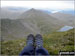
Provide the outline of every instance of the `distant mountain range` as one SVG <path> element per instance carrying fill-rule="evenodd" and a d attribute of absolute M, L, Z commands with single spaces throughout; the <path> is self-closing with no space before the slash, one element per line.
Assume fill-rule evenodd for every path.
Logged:
<path fill-rule="evenodd" d="M 19 16 L 16 16 L 16 14 L 14 14 L 17 18 L 18 19 L 13 19 L 5 18 L 7 19 L 3 18 L 5 19 L 1 19 L 1 30 L 2 36 L 0 36 L 4 38 L 2 39 L 9 39 L 9 40 L 14 38 L 11 37 L 18 38 L 24 38 L 24 36 L 26 36 L 31 33 L 35 34 L 39 33 L 44 34 L 50 34 L 51 32 L 55 32 L 56 31 L 62 27 L 66 25 L 74 26 L 71 24 L 74 19 L 74 16 L 68 15 L 69 14 L 58 13 L 50 14 L 40 10 L 35 9 L 31 8 L 33 9 L 28 10 L 24 12 L 23 10 L 22 13 L 19 14 Z M 4 14 L 10 16 L 8 11 L 7 14 Z M 15 16 L 11 17 L 14 18 L 14 17 Z M 8 38 L 5 38 L 6 37 Z"/>
<path fill-rule="evenodd" d="M 51 16 L 58 19 L 59 20 L 63 21 L 67 23 L 67 25 L 75 27 L 74 24 L 75 20 L 75 16 L 70 14 L 66 14 L 58 12 L 56 13 L 50 14 Z"/>
<path fill-rule="evenodd" d="M 24 7 L 1 7 L 1 13 L 0 16 L 1 18 L 11 18 L 11 19 L 16 19 L 22 13 L 30 9 L 30 8 L 24 8 Z M 75 11 L 74 10 L 62 10 L 62 11 L 60 11 L 61 13 L 64 13 L 64 14 L 71 14 L 71 15 L 74 15 L 74 13 Z M 38 9 L 47 13 L 51 14 L 54 10 L 47 10 L 47 9 Z M 58 12 L 59 12 L 59 11 Z"/>
<path fill-rule="evenodd" d="M 3 19 L 7 18 L 11 19 L 15 19 L 19 16 L 24 12 L 29 9 L 25 8 L 18 7 L 17 8 L 15 7 L 4 7 L 2 8 L 1 9 L 0 17 Z"/>
<path fill-rule="evenodd" d="M 75 10 L 62 10 L 64 11 L 60 11 L 63 13 L 75 15 Z"/>

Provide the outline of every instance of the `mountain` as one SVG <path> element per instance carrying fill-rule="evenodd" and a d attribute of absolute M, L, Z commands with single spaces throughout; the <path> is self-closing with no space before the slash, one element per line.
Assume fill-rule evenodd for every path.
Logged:
<path fill-rule="evenodd" d="M 58 12 L 56 13 L 50 14 L 51 16 L 57 18 L 59 20 L 61 20 L 67 23 L 67 25 L 72 26 L 74 27 L 75 17 L 74 15 L 70 14 L 66 14 Z"/>
<path fill-rule="evenodd" d="M 74 15 L 75 13 L 75 11 L 73 10 L 63 10 L 60 12 L 64 13 Z"/>
<path fill-rule="evenodd" d="M 2 40 L 10 40 L 23 38 L 26 36 L 27 36 L 28 33 L 32 33 L 34 32 L 30 30 L 32 29 L 30 29 L 25 26 L 20 22 L 16 20 L 6 19 L 0 19 L 1 25 L 0 30 L 1 28 L 1 36 Z"/>
<path fill-rule="evenodd" d="M 32 34 L 30 33 L 35 34 L 39 34 L 37 33 L 42 34 L 49 34 L 56 31 L 65 25 L 67 25 L 67 23 L 63 21 L 58 19 L 51 16 L 47 13 L 43 11 L 35 9 L 31 8 L 33 9 L 29 9 L 29 10 L 24 12 L 20 15 L 16 18 L 18 19 L 7 19 L 9 18 L 5 19 L 1 19 L 1 34 L 2 32 L 1 36 L 3 40 L 6 39 L 4 40 L 9 40 L 14 39 L 23 38 L 29 34 Z"/>
<path fill-rule="evenodd" d="M 26 25 L 26 24 L 30 26 L 31 26 L 31 27 L 35 32 L 36 27 L 38 29 L 36 30 L 41 32 L 39 33 L 45 34 L 50 33 L 56 30 L 65 25 L 66 24 L 62 22 L 62 21 L 55 18 L 49 15 L 48 13 L 38 10 L 32 8 L 32 9 L 29 10 L 23 13 L 23 14 L 18 17 L 19 19 L 18 20 L 22 22 L 22 24 Z"/>
<path fill-rule="evenodd" d="M 15 19 L 21 14 L 28 9 L 26 8 L 14 7 L 1 7 L 1 8 L 0 12 L 1 11 L 0 15 L 1 19 L 10 18 L 11 19 Z"/>

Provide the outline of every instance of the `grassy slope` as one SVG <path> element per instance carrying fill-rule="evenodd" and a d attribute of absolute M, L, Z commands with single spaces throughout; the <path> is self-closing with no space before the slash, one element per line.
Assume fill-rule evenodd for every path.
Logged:
<path fill-rule="evenodd" d="M 55 32 L 51 34 L 47 35 L 43 35 L 44 44 L 44 48 L 46 48 L 48 50 L 49 54 L 58 54 L 60 50 L 63 51 L 74 51 L 74 29 L 71 30 L 66 32 Z M 18 55 L 24 47 L 26 44 L 26 39 L 22 39 L 18 40 L 6 41 L 4 41 L 0 42 L 2 43 L 2 48 L 1 46 L 2 52 L 0 53 L 5 54 L 14 55 Z"/>
<path fill-rule="evenodd" d="M 61 51 L 74 51 L 74 29 L 71 30 L 67 32 L 56 32 L 46 36 L 45 34 L 44 39 L 44 47 L 48 50 L 50 54 L 58 54 L 60 50 Z"/>
<path fill-rule="evenodd" d="M 16 39 L 25 37 L 28 33 L 33 32 L 25 26 L 20 22 L 16 20 L 6 19 L 1 19 L 0 22 L 1 20 L 1 25 L 0 30 L 1 28 L 1 34 L 2 40 L 15 40 Z"/>

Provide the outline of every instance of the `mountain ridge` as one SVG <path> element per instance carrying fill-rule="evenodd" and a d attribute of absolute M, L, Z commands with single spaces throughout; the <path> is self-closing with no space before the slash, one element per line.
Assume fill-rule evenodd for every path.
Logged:
<path fill-rule="evenodd" d="M 57 19 L 44 12 L 39 10 L 31 9 L 23 13 L 19 18 L 18 20 L 20 20 L 23 23 L 23 22 L 25 23 L 26 21 L 28 24 L 30 23 L 31 24 L 31 23 L 33 24 L 32 22 L 34 22 L 34 24 L 37 24 L 38 27 L 41 27 L 41 30 L 45 25 L 46 27 L 51 28 L 50 26 L 54 25 L 52 28 L 54 28 L 57 25 L 57 26 L 65 25 L 63 24 L 60 21 L 56 20 Z M 44 25 L 41 25 L 41 24 L 44 24 Z M 29 21 L 27 22 L 27 21 Z M 30 22 L 28 23 L 28 22 Z M 48 30 L 46 29 L 46 30 Z M 60 24 L 61 24 L 61 25 Z M 43 26 L 43 27 L 42 27 Z M 45 29 L 44 29 L 45 30 Z M 46 32 L 46 31 L 45 32 Z"/>
<path fill-rule="evenodd" d="M 12 39 L 14 38 L 9 38 L 10 35 L 10 37 L 15 36 L 13 37 L 17 39 L 18 38 L 24 38 L 24 36 L 28 36 L 27 35 L 32 33 L 33 34 L 49 34 L 56 31 L 65 25 L 67 25 L 67 23 L 63 21 L 53 17 L 49 14 L 45 12 L 38 10 L 34 9 L 30 9 L 30 10 L 24 12 L 17 18 L 19 19 L 12 19 L 14 20 L 8 19 L 9 20 L 5 19 L 1 19 L 1 29 L 4 29 L 0 31 L 4 32 L 1 34 L 5 34 L 3 35 L 6 40 L 6 38 L 11 39 Z M 5 38 L 6 35 L 8 37 Z M 11 31 L 11 35 L 10 33 Z"/>
<path fill-rule="evenodd" d="M 75 27 L 74 26 L 75 18 L 74 20 L 75 16 L 74 15 L 68 14 L 58 12 L 56 13 L 50 14 L 51 16 L 57 18 L 59 20 L 63 20 L 61 21 L 67 22 L 67 25 Z"/>

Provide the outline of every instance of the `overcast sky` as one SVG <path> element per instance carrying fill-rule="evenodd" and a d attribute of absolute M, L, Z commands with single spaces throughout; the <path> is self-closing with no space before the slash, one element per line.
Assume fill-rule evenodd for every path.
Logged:
<path fill-rule="evenodd" d="M 30 8 L 43 9 L 47 9 L 60 10 L 74 10 L 74 1 L 1 1 L 1 7 L 13 6 L 18 7 L 25 7 L 28 8 L 26 7 Z"/>

